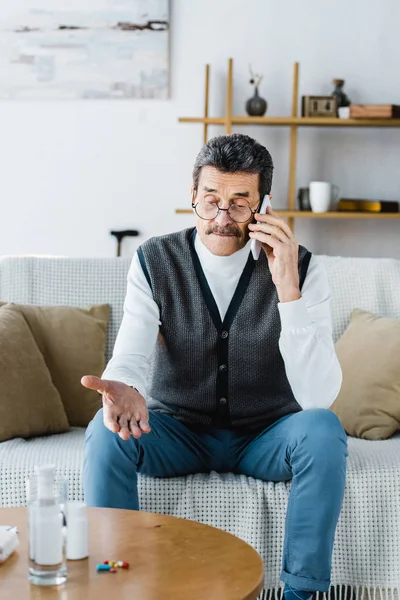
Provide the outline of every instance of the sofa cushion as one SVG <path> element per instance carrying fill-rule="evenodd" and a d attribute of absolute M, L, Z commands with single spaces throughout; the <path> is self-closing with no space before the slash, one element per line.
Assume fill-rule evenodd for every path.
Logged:
<path fill-rule="evenodd" d="M 0 442 L 16 437 L 29 437 L 68 431 L 69 427 L 68 420 L 59 393 L 52 381 L 51 376 L 42 355 L 24 318 L 20 311 L 13 304 L 1 304 L 0 309 Z"/>
<path fill-rule="evenodd" d="M 350 322 L 342 337 L 335 343 L 336 351 L 343 371 L 343 383 L 339 394 L 331 408 L 338 416 L 348 434 L 357 437 L 373 440 L 386 439 L 400 428 L 400 319 L 379 317 L 369 312 L 355 309 L 352 313 Z"/>
<path fill-rule="evenodd" d="M 80 382 L 82 376 L 88 374 L 100 377 L 105 367 L 105 349 L 106 333 L 110 310 L 108 304 L 82 308 L 63 306 L 45 306 L 17 305 L 29 326 L 50 372 L 54 384 L 60 394 L 70 425 L 74 426 L 83 427 L 87 425 L 101 406 L 101 396 L 96 392 L 83 387 Z"/>

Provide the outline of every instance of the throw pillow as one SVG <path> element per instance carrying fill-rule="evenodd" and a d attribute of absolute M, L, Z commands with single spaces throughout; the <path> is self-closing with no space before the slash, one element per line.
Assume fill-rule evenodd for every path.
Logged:
<path fill-rule="evenodd" d="M 337 342 L 335 347 L 343 372 L 343 383 L 339 394 L 331 408 L 339 418 L 348 434 L 356 437 L 374 440 L 387 439 L 400 428 L 400 319 L 380 317 L 368 312 L 356 309 L 352 313 L 350 322 L 343 335 Z"/>
<path fill-rule="evenodd" d="M 52 381 L 48 368 L 23 316 L 14 305 L 5 303 L 0 308 L 0 443 L 15 437 L 27 438 L 35 436 L 65 432 L 69 429 L 68 420 L 59 394 Z"/>
<path fill-rule="evenodd" d="M 80 382 L 83 375 L 91 374 L 100 377 L 105 367 L 105 353 L 106 333 L 110 312 L 110 305 L 101 305 L 84 308 L 79 308 L 67 306 L 47 306 L 17 305 L 25 319 L 42 354 L 49 370 L 54 384 L 60 394 L 70 426 L 86 427 L 101 406 L 101 396 L 96 392 L 83 387 Z"/>

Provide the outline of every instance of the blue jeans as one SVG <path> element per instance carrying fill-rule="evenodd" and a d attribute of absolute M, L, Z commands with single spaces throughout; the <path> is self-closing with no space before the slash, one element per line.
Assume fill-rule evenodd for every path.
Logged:
<path fill-rule="evenodd" d="M 89 425 L 86 434 L 84 468 L 84 491 L 87 504 L 93 506 L 132 509 L 139 509 L 137 485 L 137 472 L 156 477 L 171 477 L 210 471 L 244 474 L 261 480 L 276 482 L 293 480 L 287 511 L 283 560 L 282 581 L 298 589 L 314 591 L 328 591 L 330 584 L 331 561 L 335 531 L 341 508 L 345 488 L 347 445 L 347 437 L 336 415 L 329 410 L 317 409 L 298 412 L 282 418 L 257 434 L 244 434 L 239 431 L 186 425 L 166 414 L 150 411 L 149 419 L 152 431 L 138 439 L 123 440 L 104 426 L 101 409 Z"/>

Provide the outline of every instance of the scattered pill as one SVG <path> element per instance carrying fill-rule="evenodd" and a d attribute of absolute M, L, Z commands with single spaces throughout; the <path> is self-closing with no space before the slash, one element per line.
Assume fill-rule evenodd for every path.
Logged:
<path fill-rule="evenodd" d="M 117 572 L 117 568 L 112 567 L 111 569 L 110 567 L 110 573 L 115 573 Z"/>
<path fill-rule="evenodd" d="M 119 568 L 123 567 L 123 563 L 124 565 L 123 561 L 118 561 L 117 565 Z"/>
<path fill-rule="evenodd" d="M 123 562 L 122 564 L 122 568 L 129 568 L 129 563 L 127 562 Z"/>
<path fill-rule="evenodd" d="M 104 565 L 108 565 L 109 563 L 108 559 L 107 561 L 104 561 L 103 563 Z"/>
<path fill-rule="evenodd" d="M 109 564 L 97 564 L 96 566 L 96 570 L 99 571 L 109 571 L 111 567 L 110 566 Z"/>

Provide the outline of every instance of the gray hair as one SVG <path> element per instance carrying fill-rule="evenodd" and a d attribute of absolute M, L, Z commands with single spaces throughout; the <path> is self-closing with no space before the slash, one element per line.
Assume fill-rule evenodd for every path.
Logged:
<path fill-rule="evenodd" d="M 259 186 L 260 200 L 271 191 L 273 170 L 273 163 L 272 158 L 267 149 L 254 139 L 244 134 L 235 133 L 228 135 L 222 135 L 212 138 L 202 147 L 195 161 L 193 172 L 193 186 L 195 191 L 197 191 L 202 167 L 207 166 L 212 166 L 224 173 L 241 172 L 259 174 Z"/>

